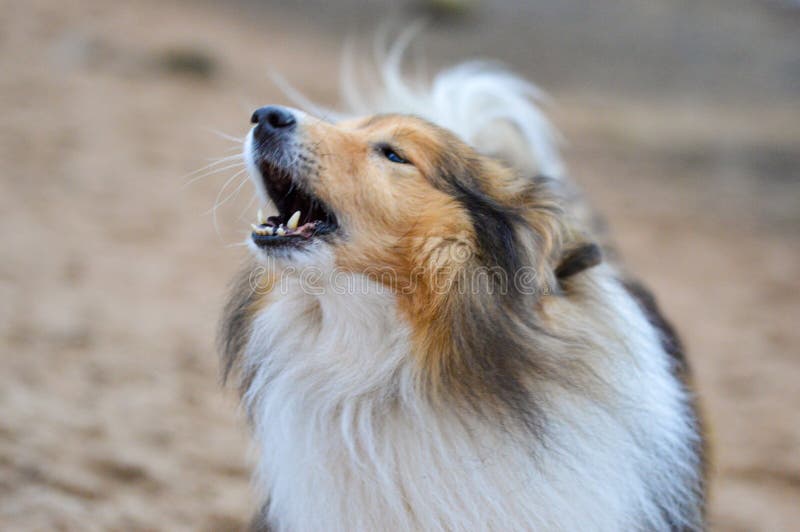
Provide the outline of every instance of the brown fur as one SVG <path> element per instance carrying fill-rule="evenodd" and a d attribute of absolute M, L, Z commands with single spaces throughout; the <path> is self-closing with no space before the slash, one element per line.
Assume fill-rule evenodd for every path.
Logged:
<path fill-rule="evenodd" d="M 572 208 L 573 197 L 563 197 L 557 184 L 546 177 L 522 175 L 494 159 L 479 154 L 453 134 L 414 116 L 384 115 L 335 125 L 308 119 L 297 126 L 298 164 L 296 183 L 331 208 L 340 224 L 332 239 L 336 268 L 370 277 L 393 291 L 404 322 L 410 324 L 412 348 L 420 388 L 434 401 L 447 400 L 449 405 L 459 405 L 501 424 L 519 424 L 537 436 L 546 421 L 548 390 L 571 390 L 602 402 L 609 386 L 592 371 L 590 358 L 606 355 L 592 347 L 591 330 L 604 330 L 602 311 L 592 299 L 598 286 L 582 273 L 603 261 L 599 246 L 587 239 L 585 218 Z M 254 279 L 250 273 L 239 278 L 226 314 L 223 347 L 226 374 L 238 368 L 243 389 L 248 388 L 253 374 L 238 366 L 253 314 L 270 303 L 275 282 L 265 271 Z M 664 350 L 674 357 L 676 371 L 688 388 L 689 378 L 679 342 L 648 293 L 629 284 L 628 289 L 662 337 Z M 379 149 L 388 144 L 410 165 L 388 161 Z M 529 273 L 528 283 L 522 287 L 516 276 L 522 271 Z"/>
<path fill-rule="evenodd" d="M 536 400 L 531 395 L 530 379 L 571 380 L 576 377 L 547 357 L 547 347 L 537 347 L 537 340 L 547 336 L 533 310 L 539 308 L 539 299 L 558 292 L 555 270 L 562 261 L 562 249 L 573 249 L 575 238 L 553 182 L 543 177 L 521 175 L 492 158 L 481 156 L 453 134 L 414 116 L 383 115 L 335 125 L 316 120 L 303 124 L 299 132 L 302 185 L 333 209 L 341 223 L 341 233 L 336 241 L 336 267 L 365 275 L 394 289 L 402 315 L 411 325 L 420 383 L 433 396 L 459 399 L 490 416 L 516 420 L 533 429 L 541 423 Z M 412 164 L 395 164 L 385 159 L 375 147 L 388 143 Z M 532 282 L 525 293 L 517 287 L 516 276 L 523 269 L 528 269 Z M 234 303 L 231 323 L 238 323 L 241 303 Z"/>

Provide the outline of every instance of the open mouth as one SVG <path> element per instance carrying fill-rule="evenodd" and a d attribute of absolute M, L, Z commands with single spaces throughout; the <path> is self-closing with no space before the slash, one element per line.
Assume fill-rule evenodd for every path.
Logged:
<path fill-rule="evenodd" d="M 279 214 L 267 217 L 259 209 L 257 224 L 251 224 L 253 242 L 261 248 L 293 247 L 300 247 L 309 243 L 313 240 L 330 234 L 338 228 L 336 217 L 328 207 L 318 199 L 296 187 L 292 188 L 278 199 L 271 195 Z"/>

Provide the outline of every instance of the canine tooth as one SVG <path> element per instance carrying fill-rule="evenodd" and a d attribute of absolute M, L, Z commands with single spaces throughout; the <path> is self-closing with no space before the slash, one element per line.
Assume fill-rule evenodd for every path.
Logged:
<path fill-rule="evenodd" d="M 258 222 L 261 226 L 265 224 L 267 220 L 263 213 L 262 209 L 259 209 L 257 213 L 257 218 Z"/>
<path fill-rule="evenodd" d="M 299 219 L 300 221 L 301 212 L 298 210 L 291 216 L 287 223 L 287 227 L 292 230 L 296 229 L 298 225 Z"/>
<path fill-rule="evenodd" d="M 282 224 L 281 226 L 279 226 L 276 232 L 278 236 L 283 236 L 286 234 L 286 230 L 284 228 Z"/>
<path fill-rule="evenodd" d="M 266 235 L 273 235 L 274 230 L 273 227 L 269 226 L 263 228 L 265 232 Z"/>

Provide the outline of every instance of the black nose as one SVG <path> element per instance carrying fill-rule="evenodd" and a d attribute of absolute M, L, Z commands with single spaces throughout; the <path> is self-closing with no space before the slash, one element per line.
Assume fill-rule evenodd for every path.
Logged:
<path fill-rule="evenodd" d="M 254 112 L 251 118 L 251 123 L 258 124 L 263 128 L 280 129 L 289 128 L 297 123 L 293 114 L 288 110 L 279 106 L 267 106 L 258 109 Z"/>

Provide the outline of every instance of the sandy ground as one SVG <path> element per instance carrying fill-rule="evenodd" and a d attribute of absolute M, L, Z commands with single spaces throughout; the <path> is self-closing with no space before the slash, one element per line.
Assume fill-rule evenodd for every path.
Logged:
<path fill-rule="evenodd" d="M 0 336 L 0 530 L 236 530 L 245 522 L 251 508 L 247 435 L 232 393 L 219 388 L 214 333 L 227 281 L 244 257 L 239 242 L 254 211 L 249 185 L 217 211 L 218 231 L 209 212 L 222 185 L 238 168 L 228 168 L 187 186 L 187 174 L 215 157 L 232 154 L 237 144 L 211 132 L 243 135 L 251 109 L 266 102 L 285 102 L 265 74 L 275 67 L 311 96 L 331 104 L 343 34 L 321 19 L 359 21 L 331 8 L 315 11 L 311 2 L 289 12 L 252 1 L 223 6 L 194 2 L 130 2 L 32 0 L 0 4 Z M 772 5 L 735 1 L 739 15 L 714 0 L 685 4 L 696 26 L 682 24 L 677 11 L 630 0 L 631 13 L 642 13 L 640 29 L 605 33 L 595 49 L 617 59 L 599 64 L 564 36 L 578 35 L 582 18 L 552 10 L 538 23 L 544 33 L 558 17 L 571 21 L 566 31 L 551 30 L 556 50 L 525 53 L 493 39 L 504 12 L 487 10 L 486 31 L 473 19 L 434 28 L 430 55 L 451 60 L 479 51 L 505 59 L 546 85 L 558 102 L 552 113 L 569 141 L 566 151 L 571 170 L 607 216 L 631 265 L 651 284 L 688 344 L 700 393 L 713 431 L 715 462 L 711 511 L 713 529 L 731 531 L 791 531 L 800 526 L 800 168 L 799 46 L 797 13 Z M 669 50 L 665 35 L 682 31 L 687 71 Z M 361 17 L 381 11 L 373 5 Z M 239 175 L 221 197 L 236 188 Z"/>

